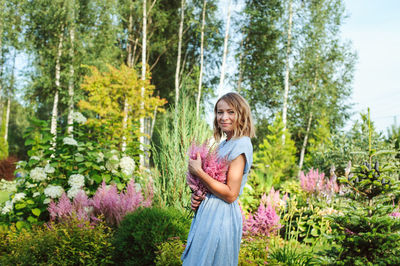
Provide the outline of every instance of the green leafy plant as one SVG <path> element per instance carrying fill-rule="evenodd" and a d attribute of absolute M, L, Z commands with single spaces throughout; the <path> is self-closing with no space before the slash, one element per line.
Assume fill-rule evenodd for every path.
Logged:
<path fill-rule="evenodd" d="M 157 246 L 156 257 L 155 261 L 155 265 L 160 266 L 178 266 L 182 265 L 181 257 L 184 251 L 185 247 L 185 243 L 178 237 L 173 237 L 162 243 L 158 245 Z"/>
<path fill-rule="evenodd" d="M 168 110 L 161 122 L 159 129 L 155 135 L 152 150 L 156 176 L 154 178 L 155 195 L 154 200 L 155 204 L 159 206 L 172 206 L 176 208 L 183 209 L 190 203 L 190 196 L 191 192 L 186 182 L 186 178 L 188 158 L 188 150 L 193 140 L 199 143 L 202 143 L 213 134 L 205 121 L 196 117 L 196 112 L 194 102 L 184 97 L 175 108 Z"/>
<path fill-rule="evenodd" d="M 19 230 L 13 225 L 7 230 L 0 230 L 0 265 L 101 265 L 113 263 L 111 262 L 113 247 L 111 243 L 112 232 L 110 228 L 101 223 L 94 227 L 87 222 L 79 220 L 69 220 L 68 222 L 60 223 L 52 223 L 40 226 L 35 226 L 30 230 L 23 229 Z"/>
<path fill-rule="evenodd" d="M 116 184 L 119 190 L 123 189 L 133 176 L 135 169 L 135 162 L 133 158 L 115 149 L 103 149 L 96 141 L 89 141 L 85 133 L 87 128 L 82 124 L 87 120 L 79 113 L 74 113 L 75 123 L 73 135 L 64 135 L 59 131 L 54 143 L 53 137 L 50 133 L 47 122 L 32 118 L 32 125 L 25 134 L 27 138 L 25 144 L 31 147 L 28 152 L 29 160 L 18 162 L 16 173 L 18 177 L 16 181 L 16 192 L 11 194 L 10 198 L 2 207 L 2 216 L 0 216 L 0 222 L 7 223 L 16 222 L 18 229 L 33 223 L 49 220 L 47 207 L 51 199 L 58 199 L 65 191 L 71 199 L 82 189 L 87 195 L 93 195 L 103 180 L 108 184 Z M 55 142 L 55 148 L 52 147 Z"/>
<path fill-rule="evenodd" d="M 185 214 L 178 210 L 173 208 L 162 209 L 154 208 L 143 208 L 136 211 L 125 216 L 115 234 L 113 244 L 115 247 L 114 260 L 116 264 L 133 265 L 153 265 L 156 258 L 156 247 L 171 237 L 178 237 L 181 239 L 186 239 L 190 226 L 190 220 L 186 218 Z"/>
<path fill-rule="evenodd" d="M 331 216 L 332 224 L 334 231 L 334 239 L 339 247 L 331 250 L 329 254 L 338 258 L 337 264 L 348 265 L 374 264 L 387 265 L 396 265 L 400 263 L 400 219 L 391 215 L 394 210 L 393 201 L 399 190 L 399 184 L 397 179 L 398 171 L 393 161 L 386 161 L 384 166 L 379 165 L 377 157 L 390 151 L 377 151 L 372 142 L 372 128 L 369 127 L 368 157 L 367 161 L 352 168 L 348 167 L 343 177 L 338 178 L 345 188 L 340 212 Z"/>

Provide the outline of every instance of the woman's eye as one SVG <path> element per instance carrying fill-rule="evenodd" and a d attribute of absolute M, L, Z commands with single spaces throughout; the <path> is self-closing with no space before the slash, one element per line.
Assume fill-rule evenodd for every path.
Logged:
<path fill-rule="evenodd" d="M 231 111 L 228 113 L 233 114 L 234 114 L 234 111 Z"/>

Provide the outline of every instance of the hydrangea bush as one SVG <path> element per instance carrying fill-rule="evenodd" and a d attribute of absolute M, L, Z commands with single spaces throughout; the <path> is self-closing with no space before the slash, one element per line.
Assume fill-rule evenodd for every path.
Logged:
<path fill-rule="evenodd" d="M 74 113 L 75 123 L 73 135 L 63 135 L 59 132 L 55 141 L 55 149 L 53 145 L 53 138 L 48 129 L 47 122 L 33 119 L 32 124 L 25 136 L 27 138 L 25 144 L 31 147 L 28 152 L 29 160 L 17 162 L 16 177 L 16 191 L 12 193 L 9 200 L 0 206 L 0 222 L 7 223 L 18 222 L 17 226 L 22 227 L 26 222 L 33 223 L 49 219 L 47 208 L 51 200 L 58 200 L 65 192 L 69 199 L 74 199 L 80 190 L 89 196 L 93 195 L 104 180 L 106 184 L 115 184 L 116 189 L 122 190 L 133 177 L 135 169 L 135 162 L 133 158 L 114 149 L 106 149 L 98 143 L 90 141 L 84 132 L 85 125 L 81 125 L 85 120 L 82 114 Z"/>

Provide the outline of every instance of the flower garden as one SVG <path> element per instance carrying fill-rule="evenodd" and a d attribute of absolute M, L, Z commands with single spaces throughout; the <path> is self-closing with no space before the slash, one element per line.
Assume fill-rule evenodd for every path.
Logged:
<path fill-rule="evenodd" d="M 201 142 L 207 139 L 210 133 L 203 121 L 195 119 L 189 105 L 182 105 L 180 116 L 176 118 L 173 110 L 166 112 L 158 134 L 158 145 L 151 147 L 153 165 L 147 168 L 138 168 L 138 154 L 107 148 L 87 137 L 88 123 L 80 113 L 75 115 L 73 136 L 60 134 L 56 140 L 56 150 L 52 148 L 52 138 L 44 121 L 36 120 L 26 135 L 26 145 L 30 145 L 29 160 L 16 163 L 15 180 L 1 180 L 0 193 L 0 261 L 2 265 L 21 264 L 110 265 L 114 264 L 145 265 L 179 265 L 193 213 L 189 207 L 190 190 L 186 179 L 197 187 L 192 176 L 186 176 L 188 157 L 200 151 L 203 157 L 207 156 L 207 146 L 192 146 L 192 136 Z M 306 171 L 298 171 L 291 161 L 290 140 L 283 145 L 280 130 L 270 135 L 255 149 L 254 164 L 240 200 L 243 216 L 243 235 L 240 253 L 240 265 L 376 265 L 395 265 L 400 263 L 399 174 L 398 160 L 395 143 L 388 143 L 376 133 L 367 118 L 357 132 L 359 143 L 351 142 L 350 136 L 340 140 L 332 137 L 324 155 L 315 152 L 316 158 L 307 157 L 317 165 Z M 335 141 L 343 141 L 353 149 L 350 154 L 341 153 L 343 146 L 335 146 Z M 223 164 L 214 169 L 211 161 L 209 167 L 218 175 L 225 168 Z M 183 126 L 180 131 L 170 125 L 174 118 Z M 332 166 L 327 173 L 319 169 L 328 163 Z M 273 156 L 274 149 L 281 149 L 281 156 Z M 180 144 L 173 138 L 182 139 Z"/>

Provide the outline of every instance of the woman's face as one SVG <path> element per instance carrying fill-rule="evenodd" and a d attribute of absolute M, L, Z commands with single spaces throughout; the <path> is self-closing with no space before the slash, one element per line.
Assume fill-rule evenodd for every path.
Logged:
<path fill-rule="evenodd" d="M 230 136 L 233 132 L 235 126 L 236 120 L 236 113 L 231 106 L 228 105 L 224 100 L 220 100 L 217 105 L 217 122 L 219 127 L 223 132 L 227 134 L 228 138 L 230 138 Z"/>

